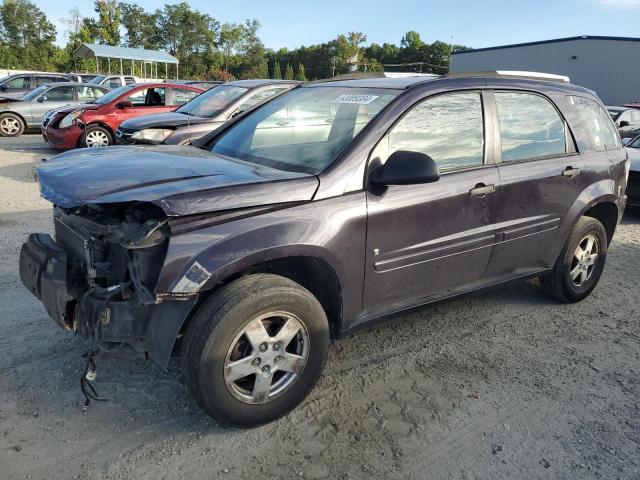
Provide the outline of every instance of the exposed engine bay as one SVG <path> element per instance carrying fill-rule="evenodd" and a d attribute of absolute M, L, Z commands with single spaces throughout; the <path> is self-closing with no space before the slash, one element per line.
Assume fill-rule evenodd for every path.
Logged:
<path fill-rule="evenodd" d="M 55 240 L 46 234 L 32 234 L 21 252 L 20 271 L 22 279 L 36 297 L 42 300 L 50 316 L 64 329 L 84 337 L 92 338 L 104 349 L 116 348 L 125 344 L 140 352 L 148 352 L 150 334 L 149 323 L 154 311 L 158 309 L 161 299 L 157 298 L 154 291 L 167 249 L 170 233 L 166 217 L 160 209 L 150 204 L 134 202 L 128 204 L 88 205 L 67 209 L 55 206 L 54 213 Z"/>

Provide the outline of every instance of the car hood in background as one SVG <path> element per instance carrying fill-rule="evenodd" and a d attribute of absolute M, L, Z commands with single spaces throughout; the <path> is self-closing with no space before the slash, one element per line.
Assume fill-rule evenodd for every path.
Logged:
<path fill-rule="evenodd" d="M 310 201 L 318 186 L 318 179 L 313 175 L 303 173 L 287 172 L 231 159 L 192 147 L 164 146 L 128 146 L 76 150 L 56 156 L 46 164 L 36 169 L 42 197 L 63 208 L 70 208 L 91 204 L 121 203 L 134 201 L 149 202 L 159 206 L 169 217 L 290 202 Z"/>
<path fill-rule="evenodd" d="M 127 120 L 122 123 L 120 127 L 123 130 L 135 130 L 137 131 L 149 128 L 172 127 L 176 127 L 186 125 L 191 125 L 214 121 L 210 118 L 204 117 L 192 116 L 176 112 L 169 112 L 165 113 L 147 115 Z"/>
<path fill-rule="evenodd" d="M 630 162 L 630 169 L 633 171 L 640 172 L 640 149 L 636 148 L 626 148 Z"/>

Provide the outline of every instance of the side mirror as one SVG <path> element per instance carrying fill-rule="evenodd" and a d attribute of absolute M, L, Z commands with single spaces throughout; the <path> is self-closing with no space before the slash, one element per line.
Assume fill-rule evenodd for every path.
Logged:
<path fill-rule="evenodd" d="M 37 100 L 37 102 L 42 103 L 46 101 L 47 101 L 47 99 L 46 95 L 44 95 L 40 96 Z"/>
<path fill-rule="evenodd" d="M 133 107 L 133 105 L 132 101 L 128 100 L 123 100 L 125 101 L 121 101 L 116 104 L 116 108 L 121 109 L 129 108 Z"/>
<path fill-rule="evenodd" d="M 624 128 L 630 126 L 630 122 L 626 121 L 621 121 L 619 124 L 619 128 Z"/>
<path fill-rule="evenodd" d="M 385 187 L 391 185 L 402 185 L 431 183 L 439 180 L 439 171 L 436 162 L 429 156 L 423 153 L 399 150 L 390 155 L 385 164 L 374 170 L 369 178 L 370 185 L 381 187 Z"/>
<path fill-rule="evenodd" d="M 3 92 L 10 90 L 9 89 L 7 85 L 4 85 L 0 86 L 0 91 L 4 91 Z"/>

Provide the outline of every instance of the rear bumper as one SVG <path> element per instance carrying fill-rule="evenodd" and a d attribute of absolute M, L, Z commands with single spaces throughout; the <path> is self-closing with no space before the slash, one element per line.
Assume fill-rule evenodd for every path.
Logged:
<path fill-rule="evenodd" d="M 50 125 L 42 129 L 43 139 L 54 149 L 64 151 L 76 148 L 80 139 L 83 134 L 83 129 L 75 124 L 67 128 L 62 129 L 50 127 Z"/>

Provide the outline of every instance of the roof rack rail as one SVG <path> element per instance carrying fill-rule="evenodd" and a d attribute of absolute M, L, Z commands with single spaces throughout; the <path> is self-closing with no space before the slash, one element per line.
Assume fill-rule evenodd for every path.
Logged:
<path fill-rule="evenodd" d="M 536 80 L 547 81 L 562 83 L 570 83 L 570 78 L 566 76 L 541 72 L 523 71 L 496 70 L 494 71 L 479 71 L 457 72 L 447 74 L 446 77 L 476 77 L 480 76 L 485 77 L 502 77 L 523 78 Z"/>

